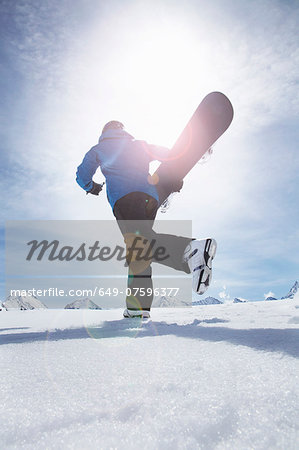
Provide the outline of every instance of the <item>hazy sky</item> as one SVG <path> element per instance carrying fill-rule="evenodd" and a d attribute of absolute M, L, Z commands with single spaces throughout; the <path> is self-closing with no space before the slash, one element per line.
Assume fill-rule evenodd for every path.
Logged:
<path fill-rule="evenodd" d="M 215 237 L 219 245 L 215 266 L 213 285 L 207 294 L 219 297 L 262 299 L 270 290 L 278 297 L 285 295 L 299 275 L 298 148 L 298 113 L 299 51 L 298 47 L 299 1 L 256 0 L 165 1 L 37 0 L 0 0 L 1 70 L 1 162 L 1 250 L 4 249 L 4 221 L 10 219 L 114 219 L 104 192 L 100 197 L 86 196 L 75 182 L 76 168 L 89 148 L 96 143 L 102 126 L 111 119 L 121 120 L 135 137 L 166 146 L 171 146 L 202 98 L 210 91 L 222 91 L 232 100 L 236 115 L 231 127 L 215 146 L 213 155 L 208 163 L 196 166 L 186 179 L 183 190 L 173 199 L 171 209 L 164 215 L 159 212 L 158 219 L 192 219 L 194 237 Z M 104 179 L 99 171 L 95 180 Z"/>

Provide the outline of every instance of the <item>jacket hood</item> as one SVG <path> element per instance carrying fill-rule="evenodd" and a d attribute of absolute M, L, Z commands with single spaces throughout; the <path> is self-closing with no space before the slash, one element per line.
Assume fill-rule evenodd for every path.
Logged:
<path fill-rule="evenodd" d="M 134 137 L 125 131 L 120 129 L 108 129 L 108 130 L 101 134 L 100 139 L 99 137 L 99 142 L 105 139 L 129 139 L 133 140 L 134 138 Z"/>

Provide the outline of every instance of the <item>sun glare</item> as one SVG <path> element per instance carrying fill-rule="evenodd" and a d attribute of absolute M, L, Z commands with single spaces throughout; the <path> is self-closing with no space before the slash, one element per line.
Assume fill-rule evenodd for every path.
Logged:
<path fill-rule="evenodd" d="M 126 86 L 132 93 L 132 98 L 130 104 L 130 109 L 127 113 L 129 122 L 140 137 L 145 136 L 153 142 L 161 145 L 170 146 L 174 143 L 178 135 L 189 119 L 197 105 L 198 100 L 194 94 L 195 87 L 203 83 L 196 74 L 198 71 L 192 55 L 198 53 L 198 49 L 188 34 L 184 36 L 176 34 L 174 26 L 167 29 L 163 26 L 161 30 L 156 29 L 154 34 L 150 33 L 144 36 L 145 46 L 139 42 L 131 48 L 130 63 L 132 76 L 126 79 Z"/>
<path fill-rule="evenodd" d="M 192 28 L 178 19 L 165 21 L 156 17 L 146 17 L 141 21 L 134 17 L 124 23 L 119 23 L 117 37 L 111 31 L 99 29 L 90 32 L 87 46 L 80 62 L 82 73 L 72 75 L 81 79 L 87 79 L 89 84 L 84 86 L 87 95 L 84 99 L 86 109 L 94 110 L 95 114 L 104 123 L 109 120 L 116 119 L 122 121 L 134 136 L 163 146 L 172 146 L 201 99 L 207 92 L 205 80 L 210 79 L 207 69 L 203 71 L 200 66 L 207 53 L 203 40 L 199 39 Z M 103 41 L 111 43 L 108 47 L 98 48 Z"/>
<path fill-rule="evenodd" d="M 97 27 L 86 31 L 84 48 L 77 52 L 77 56 L 70 69 L 70 78 L 72 82 L 72 109 L 78 111 L 80 136 L 83 146 L 87 147 L 95 144 L 102 126 L 110 120 L 119 120 L 124 123 L 127 130 L 137 139 L 143 139 L 150 143 L 171 148 L 177 139 L 200 102 L 208 92 L 215 89 L 213 59 L 206 39 L 207 31 L 204 24 L 194 27 L 190 16 L 164 19 L 144 11 L 141 17 L 133 14 L 117 20 L 113 17 L 107 18 L 104 27 Z M 74 73 L 73 64 L 78 69 Z M 151 167 L 151 172 L 157 167 Z"/>

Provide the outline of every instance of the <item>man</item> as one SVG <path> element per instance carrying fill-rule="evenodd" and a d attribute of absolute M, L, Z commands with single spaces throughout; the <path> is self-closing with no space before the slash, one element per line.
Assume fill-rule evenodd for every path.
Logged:
<path fill-rule="evenodd" d="M 89 150 L 77 170 L 77 183 L 88 193 L 98 196 L 103 186 L 95 183 L 92 178 L 99 166 L 106 179 L 107 197 L 125 240 L 127 251 L 127 261 L 129 266 L 128 285 L 136 295 L 128 295 L 126 299 L 126 309 L 123 317 L 137 317 L 148 318 L 153 298 L 151 262 L 157 262 L 187 273 L 193 272 L 193 289 L 199 294 L 203 294 L 207 289 L 211 280 L 211 264 L 216 252 L 216 241 L 212 239 L 195 240 L 190 238 L 155 233 L 152 228 L 160 204 L 158 191 L 149 174 L 149 163 L 154 160 L 165 160 L 166 148 L 148 144 L 144 141 L 136 140 L 124 130 L 124 125 L 118 121 L 110 121 L 103 128 L 98 144 Z M 138 239 L 144 255 L 151 248 L 151 258 L 138 259 L 129 251 Z M 173 192 L 180 191 L 183 181 L 173 179 L 166 192 Z M 159 248 L 166 249 L 167 258 L 158 258 L 154 251 Z M 141 287 L 147 295 L 141 295 Z"/>

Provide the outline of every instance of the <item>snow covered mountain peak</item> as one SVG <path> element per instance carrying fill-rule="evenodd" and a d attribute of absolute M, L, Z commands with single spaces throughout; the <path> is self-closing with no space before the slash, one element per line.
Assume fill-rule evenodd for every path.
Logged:
<path fill-rule="evenodd" d="M 71 303 L 66 305 L 64 309 L 86 309 L 101 310 L 102 308 L 100 307 L 91 300 L 88 298 L 80 298 Z"/>
<path fill-rule="evenodd" d="M 0 302 L 0 311 L 6 311 L 7 310 L 6 307 L 5 307 L 3 302 Z"/>
<path fill-rule="evenodd" d="M 3 301 L 3 306 L 7 309 L 18 309 L 22 310 L 43 309 L 47 309 L 47 306 L 43 303 L 36 297 L 35 296 L 28 293 L 25 294 L 27 295 L 13 296 L 9 295 L 4 303 Z"/>
<path fill-rule="evenodd" d="M 190 302 L 188 301 L 183 301 L 173 296 L 162 296 L 159 298 L 155 298 L 153 302 L 153 307 L 183 307 L 190 306 Z"/>
<path fill-rule="evenodd" d="M 222 302 L 216 298 L 209 296 L 204 299 L 198 300 L 192 302 L 193 305 L 207 305 L 222 304 Z"/>
<path fill-rule="evenodd" d="M 282 299 L 293 299 L 295 295 L 299 290 L 299 285 L 298 281 L 295 281 L 294 285 L 291 288 L 287 295 L 281 298 Z"/>
<path fill-rule="evenodd" d="M 235 299 L 234 297 L 233 303 L 245 303 L 249 301 L 247 300 L 242 298 L 236 297 Z"/>

